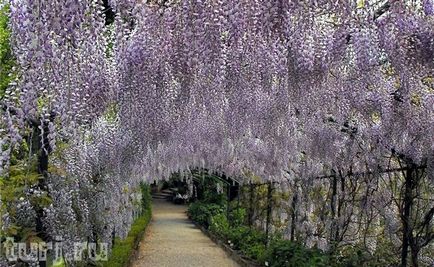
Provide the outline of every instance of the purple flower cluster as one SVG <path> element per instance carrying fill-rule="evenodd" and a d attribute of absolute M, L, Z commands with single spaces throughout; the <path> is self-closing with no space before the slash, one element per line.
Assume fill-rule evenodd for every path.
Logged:
<path fill-rule="evenodd" d="M 175 171 L 201 167 L 249 180 L 247 173 L 278 182 L 301 179 L 300 191 L 305 193 L 300 209 L 306 220 L 305 233 L 316 232 L 323 224 L 343 224 L 335 218 L 321 222 L 319 218 L 308 220 L 310 214 L 316 214 L 323 200 L 312 196 L 312 178 L 336 170 L 355 172 L 372 171 L 390 165 L 390 155 L 410 159 L 416 165 L 426 165 L 432 189 L 434 145 L 434 26 L 432 1 L 388 1 L 384 6 L 372 1 L 228 1 L 145 1 L 117 0 L 109 1 L 115 12 L 114 24 L 105 25 L 102 7 L 97 0 L 11 0 L 10 23 L 13 47 L 20 75 L 4 96 L 5 108 L 1 115 L 0 170 L 9 169 L 11 149 L 28 133 L 30 123 L 38 120 L 42 139 L 55 151 L 59 144 L 67 144 L 67 150 L 50 155 L 50 162 L 66 172 L 51 176 L 49 183 L 53 204 L 46 210 L 47 228 L 52 235 L 64 235 L 71 242 L 82 239 L 96 231 L 100 237 L 108 238 L 114 228 L 123 236 L 131 223 L 134 206 L 128 196 L 141 180 L 166 179 Z M 375 200 L 364 200 L 362 207 L 378 207 L 379 203 L 389 203 L 374 193 Z M 350 206 L 344 211 L 350 217 L 356 213 Z M 383 218 L 392 216 L 393 210 L 382 214 Z M 389 229 L 397 222 L 387 219 Z M 342 193 L 339 199 L 345 200 L 350 197 Z M 68 223 L 60 223 L 69 217 Z"/>

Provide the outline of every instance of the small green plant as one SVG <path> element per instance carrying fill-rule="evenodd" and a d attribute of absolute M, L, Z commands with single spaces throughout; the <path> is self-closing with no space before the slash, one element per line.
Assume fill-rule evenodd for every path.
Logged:
<path fill-rule="evenodd" d="M 233 248 L 237 250 L 241 250 L 244 247 L 250 245 L 248 244 L 257 243 L 261 243 L 259 242 L 265 243 L 263 237 L 259 231 L 252 229 L 251 229 L 247 226 L 240 226 L 236 227 L 232 227 L 227 236 L 228 242 L 230 242 L 231 243 Z"/>
<path fill-rule="evenodd" d="M 250 258 L 258 261 L 259 262 L 263 262 L 264 260 L 263 261 L 266 252 L 266 248 L 265 244 L 261 243 L 254 243 L 253 245 L 247 246 L 242 249 L 243 254 Z"/>
<path fill-rule="evenodd" d="M 379 267 L 398 266 L 399 264 L 398 258 L 396 255 L 397 251 L 395 251 L 391 244 L 383 243 L 379 243 L 379 247 L 374 254 L 370 254 L 367 248 L 360 244 L 352 246 L 346 246 L 340 249 L 336 255 L 333 259 L 333 264 L 336 266 L 353 267 Z"/>
<path fill-rule="evenodd" d="M 231 226 L 235 227 L 237 226 L 244 225 L 246 220 L 246 216 L 247 214 L 246 209 L 242 208 L 234 208 L 229 214 L 229 221 L 231 225 Z"/>
<path fill-rule="evenodd" d="M 209 228 L 210 232 L 222 239 L 225 240 L 230 230 L 230 227 L 229 222 L 225 214 L 221 213 L 211 217 L 211 222 Z"/>
<path fill-rule="evenodd" d="M 199 201 L 193 203 L 189 205 L 188 212 L 193 221 L 207 228 L 209 227 L 211 218 L 213 216 L 224 212 L 225 208 L 225 207 L 217 204 L 209 203 L 204 203 Z"/>
<path fill-rule="evenodd" d="M 300 244 L 288 240 L 278 239 L 274 239 L 270 244 L 266 251 L 265 256 L 263 260 L 268 263 L 268 266 L 273 267 L 323 267 L 330 266 L 329 261 L 329 257 L 318 249 L 311 249 L 307 248 Z"/>

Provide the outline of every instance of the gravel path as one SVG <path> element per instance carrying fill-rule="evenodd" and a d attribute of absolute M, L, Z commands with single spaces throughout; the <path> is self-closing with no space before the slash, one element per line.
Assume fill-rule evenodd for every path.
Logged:
<path fill-rule="evenodd" d="M 186 216 L 186 207 L 181 205 L 175 205 L 163 200 L 153 200 L 153 218 L 140 245 L 138 255 L 132 266 L 137 267 L 235 267 L 239 266 L 236 262 L 229 258 L 225 252 L 198 229 Z"/>

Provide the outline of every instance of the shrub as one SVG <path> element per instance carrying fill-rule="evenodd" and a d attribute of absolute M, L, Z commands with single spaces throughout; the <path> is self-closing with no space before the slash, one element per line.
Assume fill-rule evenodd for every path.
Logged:
<path fill-rule="evenodd" d="M 239 247 L 243 254 L 253 259 L 258 260 L 263 258 L 265 253 L 266 236 L 264 232 L 254 229 L 249 229 L 246 234 L 242 236 L 242 238 L 239 242 Z"/>
<path fill-rule="evenodd" d="M 203 226 L 207 227 L 209 231 L 222 240 L 227 241 L 233 250 L 238 250 L 246 256 L 261 263 L 268 262 L 268 266 L 281 267 L 290 267 L 294 266 L 299 267 L 314 267 L 331 266 L 331 261 L 329 257 L 317 249 L 309 249 L 300 244 L 285 240 L 277 234 L 274 234 L 269 246 L 266 247 L 267 236 L 263 231 L 245 226 L 246 210 L 243 208 L 234 207 L 227 218 L 226 213 L 227 206 L 203 201 L 198 201 L 189 205 L 188 212 L 192 220 Z"/>
<path fill-rule="evenodd" d="M 246 217 L 247 211 L 246 213 L 246 209 L 242 208 L 236 208 L 232 210 L 229 215 L 229 221 L 231 225 L 232 226 L 237 227 L 235 226 L 240 226 L 244 224 L 245 224 Z"/>
<path fill-rule="evenodd" d="M 245 226 L 238 226 L 240 227 L 231 228 L 231 230 L 228 234 L 227 237 L 228 241 L 231 245 L 233 249 L 238 250 L 240 250 L 240 245 L 242 242 L 244 238 L 244 237 L 248 235 L 250 230 L 249 227 Z"/>
<path fill-rule="evenodd" d="M 209 228 L 210 232 L 211 232 L 220 238 L 224 240 L 226 240 L 228 234 L 230 230 L 230 228 L 228 220 L 225 214 L 221 213 L 211 217 L 210 225 Z"/>
<path fill-rule="evenodd" d="M 265 249 L 266 235 L 261 231 L 252 229 L 244 225 L 246 213 L 245 209 L 239 208 L 234 209 L 229 215 L 229 221 L 226 215 L 226 206 L 210 203 L 198 202 L 190 204 L 188 211 L 191 219 L 203 226 L 208 227 L 209 231 L 224 241 L 228 241 L 231 247 L 236 250 L 240 250 L 243 254 L 253 259 L 262 259 L 265 254 Z"/>
<path fill-rule="evenodd" d="M 231 242 L 233 248 L 237 250 L 241 250 L 245 255 L 249 248 L 258 244 L 264 245 L 266 241 L 265 233 L 256 229 L 252 229 L 247 226 L 240 226 L 231 228 L 226 238 Z"/>
<path fill-rule="evenodd" d="M 192 220 L 201 225 L 206 227 L 212 233 L 222 240 L 227 241 L 231 248 L 239 251 L 246 256 L 261 263 L 268 262 L 268 266 L 275 267 L 290 267 L 294 266 L 299 267 L 314 267 L 331 266 L 331 261 L 329 257 L 317 249 L 309 249 L 300 244 L 285 240 L 276 233 L 267 248 L 266 244 L 267 240 L 266 234 L 263 231 L 245 226 L 246 212 L 245 208 L 234 207 L 234 203 L 229 203 L 233 208 L 229 215 L 229 219 L 226 215 L 227 208 L 226 204 L 209 203 L 208 200 L 198 201 L 189 205 L 188 212 Z"/>
<path fill-rule="evenodd" d="M 255 243 L 248 246 L 246 246 L 242 248 L 242 250 L 243 254 L 252 259 L 256 260 L 263 263 L 266 251 L 266 247 L 264 243 Z"/>
<path fill-rule="evenodd" d="M 396 255 L 397 251 L 395 251 L 391 244 L 383 243 L 379 243 L 376 251 L 373 255 L 369 253 L 368 249 L 361 244 L 350 246 L 346 246 L 340 249 L 340 250 L 334 254 L 338 256 L 333 259 L 334 260 L 333 264 L 336 266 L 355 267 L 379 267 L 398 266 L 400 262 L 396 259 L 400 259 Z"/>
<path fill-rule="evenodd" d="M 199 201 L 193 203 L 189 205 L 188 212 L 189 216 L 193 219 L 192 220 L 203 226 L 207 228 L 209 227 L 211 217 L 218 214 L 223 213 L 225 209 L 224 206 L 219 205 L 211 203 L 204 203 Z"/>
<path fill-rule="evenodd" d="M 273 267 L 323 267 L 330 266 L 328 256 L 323 253 L 317 249 L 311 249 L 307 248 L 300 244 L 286 240 L 278 239 L 272 241 L 269 246 L 266 252 L 263 260 L 268 262 L 268 266 Z"/>

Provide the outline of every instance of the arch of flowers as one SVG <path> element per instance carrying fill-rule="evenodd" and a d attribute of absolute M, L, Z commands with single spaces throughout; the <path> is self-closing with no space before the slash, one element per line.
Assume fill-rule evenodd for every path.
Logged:
<path fill-rule="evenodd" d="M 214 0 L 181 1 L 120 0 L 104 1 L 9 0 L 12 51 L 16 61 L 15 79 L 2 95 L 0 172 L 6 182 L 17 169 L 33 170 L 40 175 L 7 200 L 2 198 L 2 230 L 19 225 L 44 229 L 45 237 L 63 236 L 66 247 L 76 241 L 86 239 L 91 231 L 97 231 L 101 239 L 109 239 L 114 227 L 121 236 L 127 233 L 132 221 L 130 196 L 125 188 L 133 189 L 143 180 L 163 179 L 180 170 L 188 176 L 190 168 L 205 168 L 232 176 L 248 184 L 253 174 L 265 181 L 284 182 L 291 186 L 281 189 L 299 195 L 300 235 L 306 239 L 325 224 L 338 226 L 348 218 L 363 228 L 367 221 L 380 224 L 379 230 L 396 248 L 401 248 L 404 259 L 411 255 L 421 262 L 423 257 L 428 263 L 433 239 L 434 121 L 434 9 L 432 0 L 398 1 L 357 0 L 352 1 Z M 325 203 L 313 193 L 320 188 L 333 188 L 333 183 L 340 188 L 332 197 L 338 202 L 357 196 L 358 205 L 347 205 L 340 215 L 330 214 L 322 221 L 313 218 L 317 208 Z M 51 199 L 45 207 L 32 205 L 32 197 L 39 194 Z M 333 242 L 333 235 L 325 233 L 314 242 Z M 401 171 L 401 175 L 385 178 L 384 173 L 392 169 Z M 348 232 L 353 236 L 359 234 L 355 227 Z"/>

